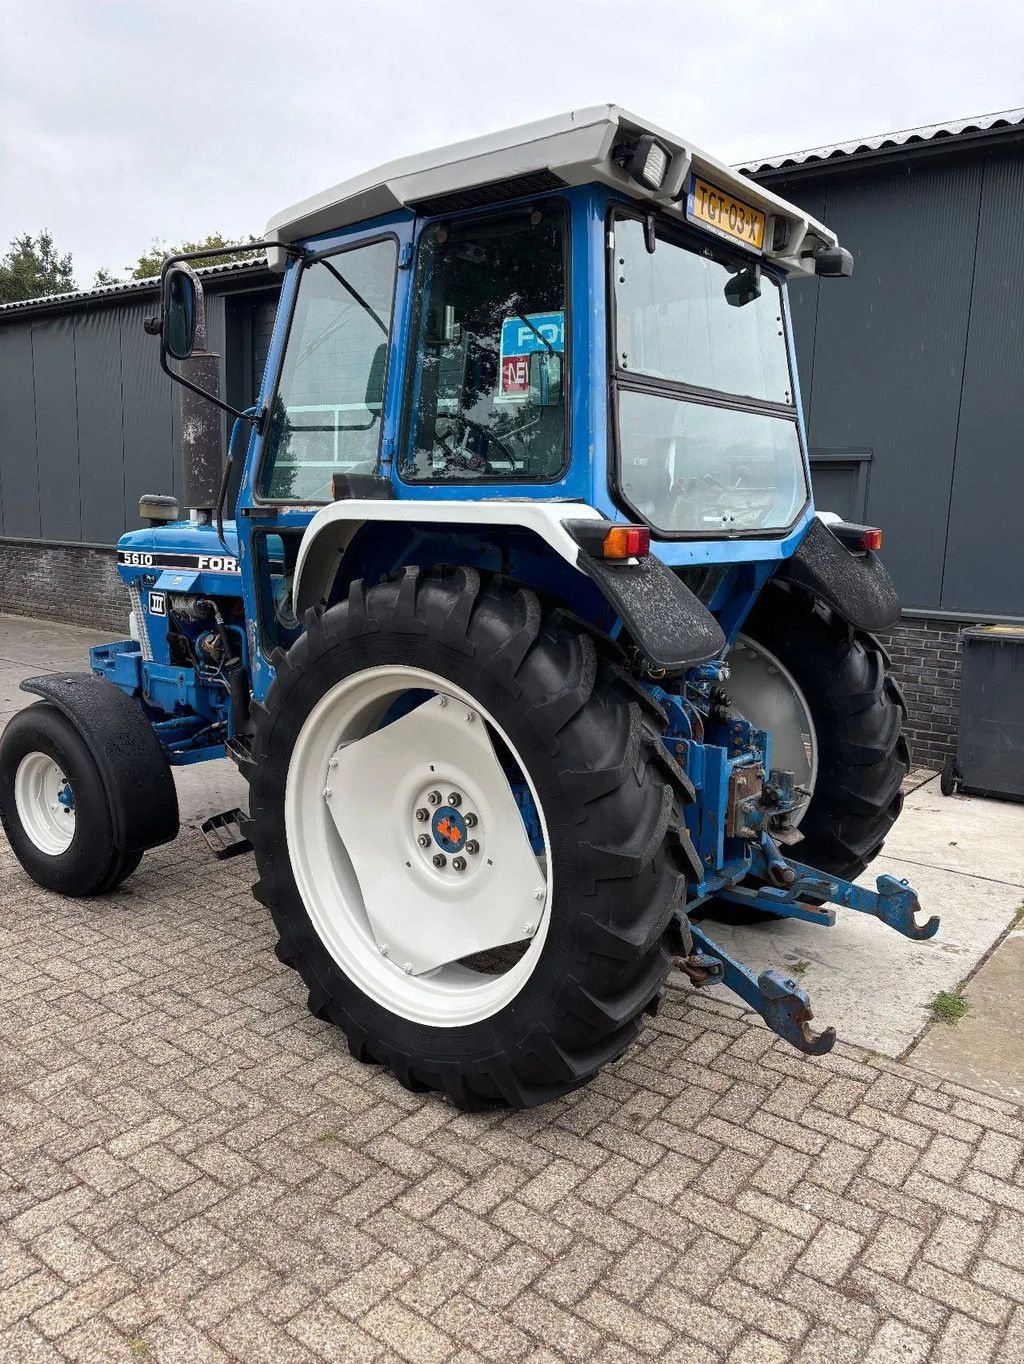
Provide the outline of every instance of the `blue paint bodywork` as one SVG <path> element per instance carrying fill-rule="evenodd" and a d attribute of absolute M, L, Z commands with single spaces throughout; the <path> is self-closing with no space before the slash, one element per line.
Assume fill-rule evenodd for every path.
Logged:
<path fill-rule="evenodd" d="M 257 491 L 264 436 L 254 426 L 248 441 L 235 521 L 225 524 L 223 542 L 212 525 L 187 522 L 133 531 L 119 541 L 119 572 L 137 595 L 136 635 L 148 640 L 149 659 L 135 639 L 93 649 L 91 666 L 142 704 L 173 764 L 221 756 L 234 736 L 235 721 L 224 668 L 201 660 L 212 629 L 211 618 L 194 619 L 174 605 L 178 597 L 213 602 L 259 702 L 273 681 L 272 648 L 298 635 L 298 622 L 282 633 L 271 628 L 273 575 L 318 508 L 262 501 Z M 401 212 L 300 244 L 311 254 L 338 250 L 387 235 L 396 239 L 399 257 L 381 427 L 379 472 L 391 481 L 395 499 L 423 501 L 508 498 L 583 502 L 613 520 L 630 519 L 613 497 L 606 278 L 608 208 L 626 199 L 601 187 L 586 186 L 562 191 L 569 218 L 568 384 L 570 457 L 563 475 L 551 483 L 409 483 L 402 478 L 400 430 L 411 331 L 416 247 L 432 221 Z M 772 782 L 770 735 L 735 717 L 721 719 L 714 689 L 726 673 L 712 663 L 669 685 L 647 684 L 669 719 L 665 747 L 693 784 L 696 799 L 686 810 L 686 828 L 697 873 L 688 886 L 687 910 L 716 895 L 826 923 L 830 912 L 811 909 L 787 889 L 744 886 L 792 874 L 794 886 L 877 915 L 906 932 L 910 892 L 879 885 L 879 895 L 819 875 L 786 860 L 768 837 L 765 807 L 737 800 L 745 770 L 755 779 Z M 384 523 L 364 526 L 348 550 L 334 593 L 340 595 L 355 576 L 371 581 L 405 566 L 456 563 L 504 573 L 563 599 L 575 613 L 616 638 L 620 624 L 595 585 L 526 530 Z M 672 568 L 725 567 L 708 603 L 731 643 L 772 573 L 799 545 L 815 513 L 809 498 L 792 527 L 775 535 L 651 541 L 651 552 Z M 826 1048 L 806 1033 L 806 999 L 794 984 L 769 972 L 757 980 L 695 928 L 688 969 L 695 983 L 724 978 L 778 1030 L 808 1051 Z M 257 410 L 271 410 L 304 262 L 291 258 L 287 266 Z M 537 813 L 524 781 L 512 781 L 522 817 L 538 852 L 543 845 Z M 801 413 L 788 303 L 783 286 L 784 329 L 790 354 L 797 412 Z M 776 812 L 795 799 L 779 777 Z M 168 556 L 194 556 L 195 564 L 165 566 Z M 806 469 L 807 451 L 802 415 L 797 417 Z"/>

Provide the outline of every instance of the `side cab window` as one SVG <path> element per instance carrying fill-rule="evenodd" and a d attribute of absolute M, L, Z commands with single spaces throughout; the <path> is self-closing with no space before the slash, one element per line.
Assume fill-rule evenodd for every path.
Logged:
<path fill-rule="evenodd" d="M 281 374 L 270 417 L 257 487 L 259 497 L 273 501 L 324 502 L 331 500 L 331 480 L 335 473 L 374 473 L 379 457 L 387 358 L 392 320 L 398 243 L 389 237 L 316 258 L 303 266 Z"/>
<path fill-rule="evenodd" d="M 421 235 L 414 288 L 412 338 L 401 441 L 400 474 L 407 482 L 551 481 L 563 472 L 567 449 L 566 413 L 567 261 L 568 218 L 564 205 L 558 201 L 427 226 Z"/>

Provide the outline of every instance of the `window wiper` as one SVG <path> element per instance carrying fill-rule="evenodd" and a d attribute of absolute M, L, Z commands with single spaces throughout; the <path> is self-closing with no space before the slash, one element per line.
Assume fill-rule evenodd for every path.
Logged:
<path fill-rule="evenodd" d="M 324 258 L 317 262 L 323 265 L 351 296 L 363 310 L 370 316 L 386 337 L 389 335 L 388 327 L 376 311 L 344 276 Z M 312 340 L 299 357 L 299 364 L 305 360 L 336 333 L 348 320 L 343 315 L 317 337 Z"/>
<path fill-rule="evenodd" d="M 344 278 L 338 270 L 330 264 L 329 260 L 323 258 L 319 263 L 323 264 L 334 277 L 359 305 L 375 322 L 386 338 L 389 333 L 388 327 L 375 310 L 362 296 L 348 280 Z"/>

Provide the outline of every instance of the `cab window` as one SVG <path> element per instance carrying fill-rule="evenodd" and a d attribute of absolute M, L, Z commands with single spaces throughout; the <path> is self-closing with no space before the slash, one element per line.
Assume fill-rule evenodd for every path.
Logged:
<path fill-rule="evenodd" d="M 402 440 L 401 474 L 406 480 L 430 482 L 545 481 L 557 478 L 564 468 L 566 452 L 567 219 L 562 205 L 528 206 L 480 219 L 428 226 L 421 237 L 414 291 L 413 351 L 407 387 Z"/>
<path fill-rule="evenodd" d="M 258 495 L 271 500 L 311 502 L 329 501 L 334 473 L 374 473 L 378 458 L 388 343 L 391 326 L 397 251 L 394 239 L 384 239 L 315 260 L 303 268 L 280 381 L 266 436 Z"/>

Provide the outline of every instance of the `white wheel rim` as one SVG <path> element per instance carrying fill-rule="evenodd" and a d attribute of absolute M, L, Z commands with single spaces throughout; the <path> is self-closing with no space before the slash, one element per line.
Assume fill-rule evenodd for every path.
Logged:
<path fill-rule="evenodd" d="M 794 810 L 791 823 L 798 826 L 805 813 L 816 784 L 818 768 L 818 746 L 813 718 L 804 694 L 792 674 L 763 644 L 740 634 L 727 654 L 730 674 L 726 687 L 732 698 L 732 708 L 753 724 L 771 733 L 771 764 L 773 768 L 793 771 L 796 786 L 809 792 Z"/>
<path fill-rule="evenodd" d="M 548 931 L 552 884 L 547 823 L 533 782 L 508 735 L 471 694 L 427 670 L 388 664 L 355 674 L 332 687 L 309 713 L 294 746 L 286 779 L 285 830 L 292 870 L 302 902 L 324 947 L 358 988 L 391 1011 L 419 1024 L 442 1027 L 464 1026 L 495 1014 L 516 996 L 535 970 Z M 508 780 L 495 752 L 491 735 L 498 735 L 517 764 L 536 808 L 545 854 L 534 852 Z M 525 943 L 516 962 L 498 974 L 462 965 L 463 959 L 514 943 Z M 409 691 L 433 693 L 408 714 L 379 726 L 396 697 Z"/>
<path fill-rule="evenodd" d="M 57 856 L 67 851 L 74 839 L 76 822 L 74 798 L 70 785 L 58 764 L 49 756 L 40 752 L 32 752 L 23 757 L 16 771 L 14 787 L 16 808 L 22 828 L 33 843 L 44 855 Z"/>

